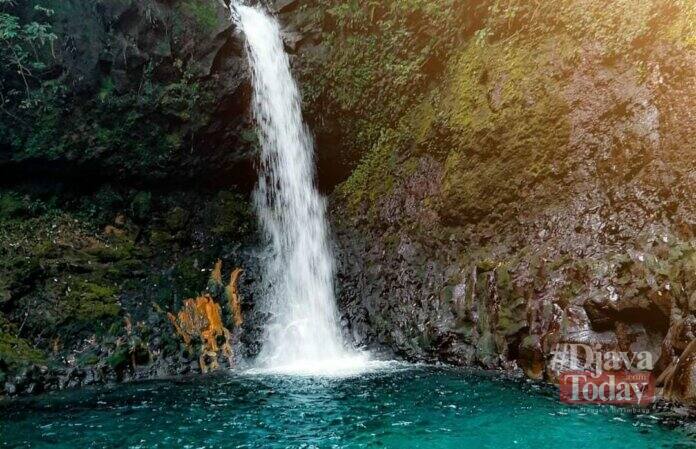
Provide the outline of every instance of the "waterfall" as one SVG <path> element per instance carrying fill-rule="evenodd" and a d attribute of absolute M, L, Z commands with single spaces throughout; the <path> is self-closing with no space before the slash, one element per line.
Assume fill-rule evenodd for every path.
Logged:
<path fill-rule="evenodd" d="M 285 51 L 278 22 L 260 8 L 237 4 L 232 7 L 232 18 L 241 27 L 246 39 L 246 48 L 252 72 L 253 92 L 253 111 L 258 125 L 261 148 L 260 173 L 254 200 L 261 224 L 270 246 L 270 255 L 264 263 L 263 274 L 266 287 L 264 302 L 270 317 L 265 329 L 263 345 L 256 362 L 259 368 L 278 372 L 301 373 L 327 373 L 355 368 L 365 361 L 365 356 L 347 348 L 342 339 L 334 294 L 334 265 L 330 246 L 325 202 L 314 185 L 314 143 L 302 119 L 300 93 L 291 73 L 289 59 Z"/>

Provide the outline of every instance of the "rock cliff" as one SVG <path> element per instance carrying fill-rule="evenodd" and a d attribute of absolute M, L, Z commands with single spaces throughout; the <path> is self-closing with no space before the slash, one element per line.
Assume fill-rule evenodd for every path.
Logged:
<path fill-rule="evenodd" d="M 550 2 L 482 1 L 268 1 L 285 26 L 286 46 L 303 89 L 306 114 L 318 142 L 319 182 L 330 194 L 338 260 L 339 297 L 346 333 L 357 344 L 388 348 L 408 359 L 520 371 L 535 379 L 556 380 L 548 363 L 557 344 L 579 343 L 632 353 L 646 350 L 654 354 L 656 376 L 668 399 L 693 401 L 696 282 L 696 35 L 694 2 L 679 0 L 622 1 L 568 0 Z M 22 3 L 11 11 L 23 23 L 46 20 L 56 37 L 25 86 L 15 71 L 3 71 L 4 118 L 0 125 L 0 219 L 2 223 L 0 265 L 0 382 L 9 393 L 39 390 L 42 379 L 65 379 L 63 386 L 197 371 L 198 359 L 185 355 L 162 311 L 177 311 L 185 299 L 199 296 L 216 258 L 247 270 L 240 283 L 243 310 L 250 318 L 241 337 L 249 355 L 258 347 L 258 315 L 253 306 L 256 235 L 247 197 L 253 181 L 256 135 L 248 111 L 250 92 L 243 43 L 221 2 L 198 0 L 36 1 Z M 122 342 L 134 335 L 138 339 L 131 362 L 124 364 Z M 36 4 L 55 11 L 49 17 Z"/>
<path fill-rule="evenodd" d="M 353 4 L 337 2 L 319 14 L 326 33 L 323 52 L 306 56 L 327 66 L 319 75 L 309 67 L 307 89 L 310 109 L 335 111 L 339 128 L 322 128 L 351 152 L 370 149 L 332 197 L 338 244 L 340 299 L 351 335 L 357 343 L 387 345 L 407 359 L 481 365 L 488 368 L 521 369 L 531 378 L 556 380 L 548 362 L 558 344 L 575 343 L 631 353 L 651 351 L 661 383 L 676 398 L 691 400 L 692 351 L 686 349 L 694 337 L 696 281 L 695 121 L 696 55 L 693 4 L 676 1 L 654 1 L 641 3 L 569 1 L 519 5 L 515 2 L 402 2 Z"/>

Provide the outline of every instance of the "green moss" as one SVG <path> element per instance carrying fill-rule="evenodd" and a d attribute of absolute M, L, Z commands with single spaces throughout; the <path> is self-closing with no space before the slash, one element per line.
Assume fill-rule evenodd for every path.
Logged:
<path fill-rule="evenodd" d="M 95 353 L 91 352 L 86 353 L 82 354 L 77 358 L 76 362 L 78 366 L 82 367 L 86 367 L 93 366 L 99 363 L 100 359 Z"/>
<path fill-rule="evenodd" d="M 513 40 L 492 45 L 468 45 L 452 71 L 449 97 L 443 107 L 448 126 L 456 137 L 456 144 L 446 159 L 440 211 L 446 216 L 456 219 L 477 220 L 489 214 L 501 205 L 516 201 L 524 196 L 523 192 L 551 178 L 554 162 L 563 159 L 570 128 L 566 115 L 568 107 L 559 94 L 560 87 L 550 74 L 554 73 L 534 48 Z"/>
<path fill-rule="evenodd" d="M 74 323 L 94 329 L 103 327 L 119 316 L 121 308 L 117 301 L 115 288 L 110 286 L 103 285 L 87 280 L 73 280 L 68 285 L 68 289 L 61 303 L 63 311 L 63 315 L 64 321 Z"/>
<path fill-rule="evenodd" d="M 190 216 L 189 212 L 185 209 L 181 207 L 177 206 L 168 212 L 164 217 L 167 228 L 171 231 L 178 231 L 184 229 L 188 220 L 189 220 Z"/>
<path fill-rule="evenodd" d="M 103 102 L 107 100 L 109 96 L 113 93 L 115 89 L 115 85 L 113 80 L 111 77 L 107 77 L 102 80 L 102 83 L 98 95 L 99 99 Z"/>
<path fill-rule="evenodd" d="M 200 26 L 207 30 L 214 30 L 218 24 L 218 18 L 217 11 L 215 7 L 215 3 L 203 0 L 185 0 L 181 6 L 184 12 L 194 18 Z"/>
<path fill-rule="evenodd" d="M 496 329 L 501 334 L 507 337 L 517 334 L 519 332 L 528 325 L 526 314 L 526 300 L 523 298 L 513 298 L 506 296 L 500 307 Z"/>
<path fill-rule="evenodd" d="M 93 256 L 100 262 L 118 262 L 138 256 L 138 252 L 133 242 L 125 238 L 118 241 L 113 242 L 115 243 L 95 245 L 84 250 L 85 254 Z"/>
<path fill-rule="evenodd" d="M 373 0 L 339 0 L 320 6 L 315 21 L 320 24 L 330 23 L 333 31 L 322 36 L 322 46 L 326 51 L 304 56 L 303 73 L 303 95 L 311 115 L 333 117 L 349 155 L 357 160 L 378 142 L 384 130 L 396 124 L 423 95 L 429 82 L 439 72 L 439 62 L 445 59 L 456 43 L 454 37 L 466 27 L 468 5 L 454 0 L 427 1 L 399 0 L 388 2 Z"/>
<path fill-rule="evenodd" d="M 12 371 L 27 365 L 45 363 L 46 359 L 45 354 L 41 351 L 32 347 L 28 341 L 22 338 L 4 332 L 0 332 L 0 361 L 3 361 L 8 367 Z"/>
<path fill-rule="evenodd" d="M 610 2 L 599 0 L 564 0 L 539 4 L 521 2 L 514 0 L 497 0 L 489 6 L 487 19 L 484 27 L 479 34 L 487 39 L 503 39 L 512 35 L 522 36 L 526 39 L 542 36 L 566 37 L 576 43 L 575 47 L 579 48 L 586 42 L 599 43 L 598 49 L 607 57 L 619 56 L 624 58 L 628 52 L 640 52 L 640 42 L 649 39 L 655 41 L 661 40 L 680 46 L 694 46 L 696 38 L 696 4 L 689 0 L 649 0 L 638 2 L 631 0 L 614 0 Z"/>
<path fill-rule="evenodd" d="M 107 364 L 113 369 L 118 371 L 124 368 L 129 362 L 129 350 L 124 347 L 119 349 L 113 354 L 107 358 Z"/>
<path fill-rule="evenodd" d="M 36 104 L 12 112 L 18 118 L 0 123 L 0 143 L 9 147 L 12 160 L 20 161 L 30 159 L 49 161 L 58 160 L 97 165 L 105 170 L 114 169 L 120 173 L 151 178 L 166 175 L 169 167 L 185 158 L 187 153 L 177 151 L 190 144 L 189 137 L 209 122 L 213 104 L 212 81 L 201 81 L 187 71 L 195 69 L 195 60 L 191 64 L 180 60 L 172 68 L 170 81 L 158 80 L 154 75 L 154 64 L 147 64 L 143 69 L 142 78 L 137 89 L 116 89 L 115 80 L 106 76 L 90 95 L 73 96 L 68 94 L 70 86 L 54 80 L 51 89 L 45 88 Z M 199 0 L 190 0 L 180 6 L 199 19 L 206 26 L 217 20 L 216 3 Z M 182 129 L 182 123 L 186 123 L 186 129 Z"/>
<path fill-rule="evenodd" d="M 441 193 L 432 203 L 449 223 L 476 222 L 485 217 L 499 218 L 496 214 L 508 212 L 528 201 L 553 201 L 554 184 L 567 173 L 570 128 L 569 105 L 563 95 L 570 71 L 587 51 L 603 57 L 609 66 L 619 60 L 632 64 L 645 75 L 653 50 L 663 42 L 678 51 L 693 46 L 696 34 L 696 3 L 684 0 L 651 0 L 638 4 L 632 1 L 567 0 L 537 3 L 497 0 L 480 5 L 454 5 L 449 2 L 363 2 L 336 0 L 323 17 L 336 30 L 325 38 L 328 55 L 320 55 L 318 63 L 328 69 L 309 75 L 307 100 L 320 106 L 317 116 L 334 107 L 338 125 L 362 158 L 350 179 L 338 189 L 352 211 L 361 211 L 359 204 L 371 204 L 408 176 L 400 161 L 424 153 L 439 159 L 445 167 Z M 419 34 L 425 28 L 442 39 L 435 43 Z M 432 61 L 442 65 L 442 72 L 423 70 Z M 477 23 L 478 31 L 465 29 L 469 23 Z M 460 20 L 455 26 L 450 19 Z"/>
<path fill-rule="evenodd" d="M 364 201 L 373 206 L 377 198 L 389 193 L 392 189 L 395 181 L 394 174 L 396 166 L 396 151 L 400 137 L 391 130 L 384 133 L 377 143 L 363 159 L 347 181 L 338 187 L 337 193 L 345 199 L 349 207 L 355 211 Z"/>
<path fill-rule="evenodd" d="M 498 265 L 498 262 L 494 259 L 490 257 L 486 257 L 479 259 L 476 264 L 476 267 L 480 270 L 485 272 L 494 270 Z"/>
<path fill-rule="evenodd" d="M 525 190 L 551 179 L 555 161 L 563 159 L 570 128 L 566 115 L 568 107 L 559 94 L 560 86 L 556 80 L 547 52 L 539 56 L 536 45 L 547 45 L 543 41 L 529 44 L 514 40 L 492 44 L 468 44 L 453 62 L 447 73 L 447 82 L 404 117 L 398 125 L 385 129 L 376 144 L 364 158 L 349 179 L 337 189 L 354 212 L 361 203 L 374 204 L 376 199 L 390 192 L 396 183 L 417 169 L 417 159 L 406 157 L 411 148 L 444 158 L 444 176 L 439 208 L 443 216 L 453 220 L 478 220 L 494 211 L 501 205 L 517 201 Z M 406 162 L 397 164 L 402 157 Z"/>
<path fill-rule="evenodd" d="M 691 49 L 696 48 L 696 3 L 690 0 L 673 0 L 669 3 L 672 7 L 670 11 L 671 15 L 665 14 L 665 16 L 670 17 L 671 21 L 669 19 L 665 20 L 668 24 L 662 32 L 664 39 L 679 46 L 687 47 Z"/>
<path fill-rule="evenodd" d="M 212 266 L 212 263 L 206 264 L 205 261 L 200 261 L 195 257 L 186 257 L 177 263 L 172 274 L 172 280 L 168 281 L 179 294 L 179 300 L 198 296 L 201 290 L 206 284 L 209 274 L 200 267 Z M 174 304 L 178 308 L 181 304 Z"/>
<path fill-rule="evenodd" d="M 150 243 L 156 246 L 166 245 L 176 240 L 176 236 L 170 232 L 165 230 L 159 229 L 151 229 L 149 236 Z"/>
<path fill-rule="evenodd" d="M 416 146 L 423 146 L 431 135 L 431 132 L 435 123 L 436 115 L 437 111 L 430 101 L 425 101 L 415 108 L 415 112 L 412 119 L 412 127 Z"/>
<path fill-rule="evenodd" d="M 134 197 L 132 201 L 130 206 L 131 212 L 134 218 L 138 220 L 143 221 L 148 218 L 151 209 L 152 201 L 152 196 L 150 192 L 138 192 Z"/>

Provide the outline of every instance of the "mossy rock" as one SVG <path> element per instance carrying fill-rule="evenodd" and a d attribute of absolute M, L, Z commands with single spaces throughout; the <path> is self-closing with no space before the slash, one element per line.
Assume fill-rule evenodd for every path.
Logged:
<path fill-rule="evenodd" d="M 77 365 L 81 367 L 85 367 L 94 366 L 98 364 L 100 360 L 99 356 L 93 352 L 86 352 L 88 353 L 81 354 L 76 361 Z"/>
<path fill-rule="evenodd" d="M 254 219 L 252 210 L 248 200 L 243 195 L 228 191 L 221 191 L 216 197 L 211 204 L 210 209 L 206 215 L 212 228 L 212 232 L 216 235 L 228 239 L 239 239 L 248 236 L 252 231 Z"/>
<path fill-rule="evenodd" d="M 515 298 L 504 301 L 501 305 L 498 314 L 498 321 L 496 327 L 498 333 L 506 337 L 515 335 L 528 326 L 526 315 L 526 300 L 523 298 Z"/>
<path fill-rule="evenodd" d="M 149 235 L 149 240 L 153 245 L 158 246 L 167 245 L 178 240 L 178 236 L 164 229 L 151 229 Z"/>
<path fill-rule="evenodd" d="M 128 348 L 123 347 L 118 349 L 111 355 L 106 359 L 107 364 L 114 370 L 118 372 L 124 369 L 130 362 L 130 354 Z"/>
<path fill-rule="evenodd" d="M 133 242 L 127 239 L 120 239 L 112 243 L 106 244 L 97 244 L 85 249 L 85 253 L 95 257 L 98 262 L 116 262 L 135 257 L 137 255 L 137 251 Z"/>
<path fill-rule="evenodd" d="M 92 332 L 97 331 L 101 332 L 106 330 L 110 324 L 117 320 L 121 313 L 121 307 L 117 301 L 117 291 L 115 287 L 101 284 L 86 279 L 76 279 L 69 282 L 66 292 L 60 301 L 58 311 L 60 319 L 56 331 L 70 335 L 78 335 L 82 330 Z"/>
<path fill-rule="evenodd" d="M 182 207 L 177 206 L 167 213 L 165 217 L 165 223 L 168 229 L 173 232 L 181 231 L 185 228 L 190 217 L 190 213 Z"/>
<path fill-rule="evenodd" d="M 33 364 L 42 364 L 46 362 L 46 357 L 43 352 L 33 347 L 27 340 L 4 332 L 0 332 L 0 360 L 11 371 Z"/>
<path fill-rule="evenodd" d="M 477 261 L 476 265 L 479 270 L 485 272 L 489 271 L 493 271 L 498 265 L 499 264 L 495 259 L 488 257 L 481 259 Z"/>
<path fill-rule="evenodd" d="M 149 216 L 151 212 L 152 204 L 152 194 L 149 192 L 138 192 L 133 198 L 130 207 L 132 216 L 137 220 L 141 221 L 145 221 Z"/>
<path fill-rule="evenodd" d="M 485 26 L 479 33 L 480 38 L 501 39 L 514 34 L 520 35 L 527 39 L 539 36 L 549 36 L 566 37 L 574 42 L 577 50 L 586 42 L 595 42 L 600 44 L 597 48 L 601 50 L 607 58 L 622 56 L 632 52 L 640 52 L 642 43 L 649 39 L 657 44 L 664 43 L 682 49 L 696 47 L 696 4 L 688 0 L 648 0 L 640 2 L 629 0 L 614 0 L 609 2 L 600 0 L 579 1 L 575 0 L 563 0 L 541 6 L 530 3 L 520 3 L 513 0 L 496 1 L 495 8 L 490 10 Z"/>
<path fill-rule="evenodd" d="M 212 266 L 212 262 L 208 264 L 201 263 L 196 257 L 186 257 L 175 265 L 172 275 L 173 279 L 169 282 L 179 294 L 181 300 L 188 298 L 192 298 L 197 297 L 201 289 L 205 286 L 208 279 L 209 273 L 199 267 Z M 180 306 L 178 303 L 176 306 Z"/>
<path fill-rule="evenodd" d="M 0 221 L 17 218 L 23 215 L 26 211 L 26 206 L 23 200 L 19 194 L 12 192 L 0 193 Z"/>
<path fill-rule="evenodd" d="M 353 213 L 364 215 L 363 204 L 371 210 L 376 201 L 404 179 L 403 167 L 397 161 L 405 160 L 415 152 L 424 152 L 444 162 L 444 176 L 440 194 L 432 203 L 448 224 L 459 225 L 478 223 L 486 218 L 498 221 L 501 210 L 509 218 L 530 205 L 564 200 L 555 195 L 574 164 L 570 150 L 570 102 L 564 95 L 569 73 L 579 65 L 580 57 L 589 51 L 611 68 L 618 60 L 646 76 L 646 61 L 654 60 L 655 49 L 668 48 L 683 54 L 692 50 L 696 41 L 696 3 L 682 0 L 650 0 L 639 4 L 625 0 L 611 2 L 567 0 L 541 5 L 505 0 L 490 5 L 458 6 L 449 2 L 424 3 L 418 2 L 336 2 L 323 16 L 336 30 L 324 40 L 330 54 L 323 62 L 330 69 L 310 76 L 310 97 L 323 107 L 339 105 L 341 126 L 364 156 L 348 181 L 337 189 Z M 409 27 L 417 22 L 442 38 L 428 50 L 440 49 L 437 58 L 444 68 L 437 78 L 430 78 L 410 64 L 420 56 L 410 45 L 417 45 L 419 31 Z M 480 19 L 470 34 L 448 22 L 462 11 L 464 16 Z M 412 42 L 406 44 L 394 30 L 408 30 Z M 397 55 L 397 62 L 381 56 L 387 48 Z M 385 28 L 390 29 L 389 40 L 380 39 Z M 429 9 L 434 5 L 440 10 L 435 14 Z M 400 138 L 384 140 L 390 134 Z M 385 110 L 389 117 L 379 116 Z"/>
<path fill-rule="evenodd" d="M 553 184 L 555 162 L 563 160 L 567 146 L 570 128 L 567 112 L 569 107 L 559 93 L 561 87 L 555 79 L 549 53 L 538 54 L 538 48 L 525 42 L 513 40 L 489 45 L 469 44 L 451 71 L 449 93 L 443 108 L 448 111 L 447 124 L 458 143 L 446 158 L 440 210 L 444 217 L 460 222 L 477 221 L 501 207 L 523 200 L 530 190 L 541 188 L 546 183 Z"/>
<path fill-rule="evenodd" d="M 392 191 L 396 181 L 395 174 L 397 167 L 397 153 L 401 140 L 398 133 L 389 129 L 382 134 L 376 144 L 365 156 L 346 182 L 337 187 L 337 192 L 344 200 L 352 211 L 357 211 L 361 204 L 375 205 L 377 199 L 386 195 Z"/>
<path fill-rule="evenodd" d="M 204 30 L 213 30 L 221 25 L 220 16 L 217 11 L 215 2 L 209 2 L 205 0 L 184 0 L 180 5 L 181 10 L 188 16 L 194 19 L 197 24 Z"/>

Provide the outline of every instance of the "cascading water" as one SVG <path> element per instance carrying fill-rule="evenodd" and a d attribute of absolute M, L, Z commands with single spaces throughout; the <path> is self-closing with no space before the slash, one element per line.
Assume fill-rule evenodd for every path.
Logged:
<path fill-rule="evenodd" d="M 264 370 L 293 373 L 336 373 L 359 370 L 366 360 L 366 356 L 347 349 L 342 340 L 336 310 L 333 281 L 334 269 L 325 214 L 325 204 L 314 185 L 314 165 L 313 142 L 302 119 L 300 93 L 290 71 L 289 57 L 285 54 L 279 23 L 260 8 L 237 4 L 232 6 L 232 17 L 241 27 L 245 35 L 253 82 L 253 108 L 259 129 L 261 148 L 260 178 L 255 195 L 255 202 L 263 229 L 270 243 L 271 255 L 264 264 L 264 279 L 267 286 L 266 299 L 270 320 L 265 330 L 265 338 L 257 363 Z"/>

